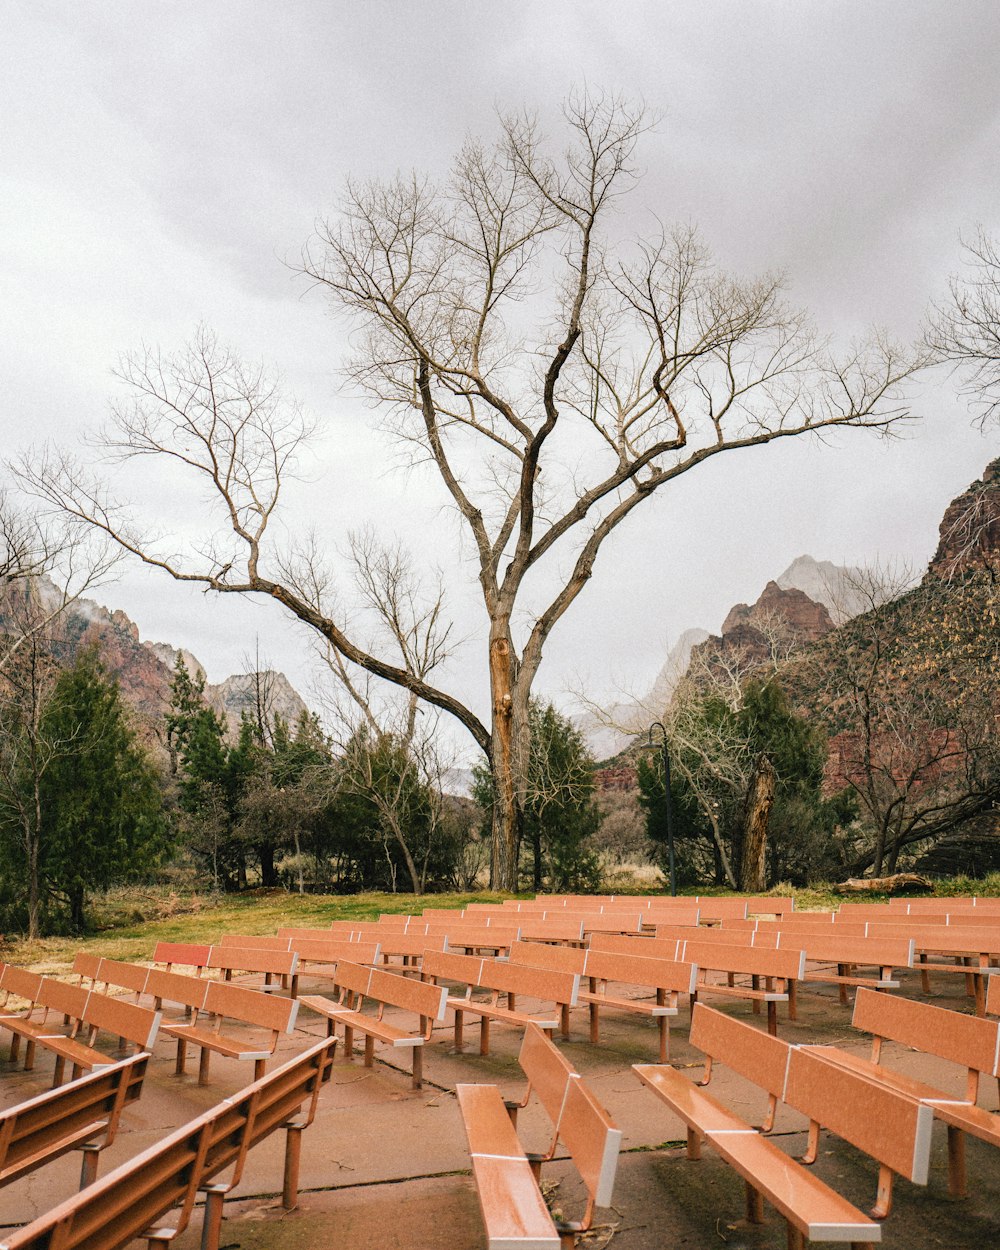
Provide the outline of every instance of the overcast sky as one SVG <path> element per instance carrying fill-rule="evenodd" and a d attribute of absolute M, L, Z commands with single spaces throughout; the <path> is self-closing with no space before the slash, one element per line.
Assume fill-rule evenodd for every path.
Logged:
<path fill-rule="evenodd" d="M 661 0 L 645 3 L 525 2 L 263 3 L 4 0 L 0 225 L 0 362 L 6 450 L 17 452 L 48 439 L 71 444 L 105 418 L 117 355 L 143 341 L 176 349 L 202 321 L 249 357 L 271 361 L 325 430 L 310 484 L 295 493 L 291 523 L 311 522 L 331 540 L 367 518 L 411 538 L 439 524 L 442 497 L 430 483 L 387 470 L 385 449 L 367 433 L 370 416 L 341 382 L 344 329 L 288 266 L 346 179 L 420 168 L 441 174 L 467 134 L 492 135 L 496 108 L 533 107 L 549 118 L 569 89 L 581 84 L 641 96 L 663 119 L 639 150 L 646 176 L 629 204 L 637 229 L 654 219 L 697 223 L 719 260 L 741 273 L 785 269 L 793 297 L 810 309 L 820 327 L 846 339 L 879 322 L 904 339 L 918 336 L 924 311 L 960 264 L 959 233 L 999 228 L 1000 6 L 993 0 L 960 3 Z M 648 688 L 672 640 L 691 625 L 715 630 L 734 601 L 750 601 L 800 553 L 848 564 L 895 557 L 921 567 L 933 552 L 942 509 L 1000 453 L 996 432 L 981 436 L 947 376 L 926 377 L 912 398 L 920 423 L 891 445 L 849 430 L 825 445 L 779 444 L 692 476 L 642 510 L 602 556 L 593 582 L 552 639 L 539 686 L 558 700 L 580 679 L 598 696 L 619 687 Z M 308 692 L 307 637 L 270 610 L 200 595 L 131 569 L 98 597 L 135 618 L 143 637 L 190 647 L 215 681 L 240 667 L 256 646 Z M 451 680 L 482 711 L 482 627 L 466 600 L 461 631 L 470 638 Z M 185 501 L 164 499 L 160 524 L 167 531 Z"/>

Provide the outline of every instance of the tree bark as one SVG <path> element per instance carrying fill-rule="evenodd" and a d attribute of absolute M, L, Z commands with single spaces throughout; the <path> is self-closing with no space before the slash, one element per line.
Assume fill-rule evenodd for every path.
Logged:
<path fill-rule="evenodd" d="M 528 738 L 527 702 L 516 689 L 516 662 L 506 623 L 495 626 L 490 648 L 490 667 L 493 711 L 490 761 L 494 792 L 490 880 L 491 889 L 515 892 L 518 887 L 518 860 L 524 820 L 524 799 Z"/>
<path fill-rule="evenodd" d="M 769 819 L 775 796 L 776 778 L 775 770 L 765 754 L 761 753 L 756 760 L 744 809 L 743 831 L 739 875 L 739 889 L 748 892 L 758 892 L 766 889 L 766 856 Z"/>

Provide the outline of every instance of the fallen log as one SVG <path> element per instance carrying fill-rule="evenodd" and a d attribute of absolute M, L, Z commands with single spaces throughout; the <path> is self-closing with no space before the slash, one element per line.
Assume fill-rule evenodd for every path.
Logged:
<path fill-rule="evenodd" d="M 917 892 L 935 893 L 935 886 L 931 880 L 916 873 L 898 873 L 886 877 L 857 879 L 853 878 L 833 886 L 833 891 L 839 894 L 876 893 L 887 894 Z"/>

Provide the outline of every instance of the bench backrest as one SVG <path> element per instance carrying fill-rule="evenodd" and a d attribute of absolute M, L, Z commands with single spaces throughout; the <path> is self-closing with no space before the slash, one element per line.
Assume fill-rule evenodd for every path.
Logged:
<path fill-rule="evenodd" d="M 210 951 L 206 965 L 210 969 L 230 973 L 234 971 L 272 974 L 286 976 L 294 974 L 297 968 L 299 956 L 295 951 L 247 947 L 233 947 L 213 946 Z"/>
<path fill-rule="evenodd" d="M 697 979 L 697 965 L 689 962 L 682 962 L 621 953 L 595 950 L 587 952 L 588 958 L 584 971 L 586 975 L 608 981 L 656 989 L 690 994 L 695 992 Z"/>
<path fill-rule="evenodd" d="M 707 1075 L 711 1074 L 712 1063 L 721 1062 L 780 1101 L 784 1095 L 791 1044 L 701 1003 L 696 1003 L 692 1012 L 690 1042 L 710 1059 Z"/>
<path fill-rule="evenodd" d="M 410 934 L 390 930 L 380 933 L 378 938 L 383 958 L 394 956 L 422 957 L 425 951 L 448 951 L 448 939 L 446 935 L 433 935 Z"/>
<path fill-rule="evenodd" d="M 447 952 L 429 952 L 424 956 L 423 970 L 426 975 L 503 993 L 522 994 L 545 1001 L 577 1005 L 580 976 L 569 972 Z"/>
<path fill-rule="evenodd" d="M 148 967 L 117 960 L 102 958 L 99 962 L 98 972 L 94 980 L 108 986 L 130 990 L 137 994 L 143 994 L 150 971 Z"/>
<path fill-rule="evenodd" d="M 878 993 L 861 987 L 857 993 L 852 1022 L 855 1027 L 876 1037 L 888 1039 L 961 1065 L 970 1071 L 991 1076 L 1000 1075 L 1000 1023 L 924 1003 Z"/>
<path fill-rule="evenodd" d="M 740 973 L 790 980 L 801 980 L 804 975 L 806 954 L 802 949 L 788 950 L 777 948 L 717 944 L 711 942 L 689 941 L 682 944 L 680 959 L 698 964 L 700 968 L 718 971 Z"/>
<path fill-rule="evenodd" d="M 13 965 L 5 964 L 0 973 L 0 989 L 8 996 L 23 1000 L 33 1005 L 37 1002 L 41 990 L 42 976 Z"/>
<path fill-rule="evenodd" d="M 909 938 L 913 940 L 917 951 L 926 950 L 957 954 L 1000 954 L 1000 925 L 961 926 L 927 925 L 920 923 L 900 923 L 869 922 L 867 931 L 869 937 L 888 937 Z"/>
<path fill-rule="evenodd" d="M 230 934 L 223 934 L 217 946 L 225 948 L 232 947 L 252 949 L 287 951 L 289 947 L 288 938 L 280 936 L 269 936 Z"/>
<path fill-rule="evenodd" d="M 284 939 L 303 939 L 324 941 L 341 940 L 332 928 L 281 927 L 278 931 L 278 937 Z"/>
<path fill-rule="evenodd" d="M 510 947 L 509 962 L 583 974 L 590 951 L 579 948 L 528 941 L 517 941 Z"/>
<path fill-rule="evenodd" d="M 794 912 L 794 898 L 790 896 L 757 896 L 744 898 L 748 916 L 763 915 L 785 916 Z"/>
<path fill-rule="evenodd" d="M 158 969 L 150 969 L 146 980 L 145 993 L 154 997 L 157 1003 L 164 1001 L 201 1011 L 211 982 L 203 979 Z"/>
<path fill-rule="evenodd" d="M 540 920 L 525 917 L 519 925 L 521 939 L 533 939 L 538 943 L 545 940 L 559 942 L 582 942 L 584 934 L 583 920 L 544 918 Z"/>
<path fill-rule="evenodd" d="M 627 935 L 605 934 L 595 934 L 590 938 L 589 948 L 593 950 L 606 950 L 672 960 L 680 959 L 680 953 L 683 943 L 673 939 L 662 939 Z"/>
<path fill-rule="evenodd" d="M 72 1020 L 82 1021 L 87 1001 L 91 991 L 43 976 L 38 992 L 37 1003 L 51 1012 L 58 1013 L 68 1017 Z"/>
<path fill-rule="evenodd" d="M 447 1004 L 447 988 L 382 969 L 371 969 L 367 995 L 380 1003 L 385 1003 L 409 1011 L 433 1021 L 444 1021 Z"/>
<path fill-rule="evenodd" d="M 98 971 L 102 958 L 89 952 L 79 951 L 75 955 L 71 971 L 75 975 L 80 976 L 80 985 L 83 985 L 84 980 L 90 980 L 93 985 L 96 981 Z"/>
<path fill-rule="evenodd" d="M 311 963 L 336 964 L 342 959 L 358 963 L 375 963 L 380 959 L 381 947 L 377 941 L 352 942 L 334 939 L 318 940 L 303 938 L 291 938 L 289 947 L 299 954 L 299 973 L 304 972 L 304 965 Z"/>
<path fill-rule="evenodd" d="M 702 921 L 717 920 L 723 920 L 733 918 L 744 918 L 748 915 L 747 900 L 729 896 L 720 897 L 699 896 L 698 901 Z"/>
<path fill-rule="evenodd" d="M 209 981 L 203 1011 L 251 1024 L 280 1033 L 292 1033 L 299 1005 L 297 1000 L 275 996 L 258 991 L 217 981 Z"/>
<path fill-rule="evenodd" d="M 701 916 L 700 908 L 696 903 L 680 907 L 667 907 L 659 905 L 651 905 L 643 909 L 642 913 L 644 927 L 657 924 L 674 924 L 688 926 L 698 926 Z"/>
<path fill-rule="evenodd" d="M 121 1250 L 173 1208 L 181 1208 L 175 1227 L 182 1232 L 190 1217 L 199 1188 L 228 1168 L 234 1167 L 229 1186 L 237 1184 L 248 1150 L 296 1116 L 307 1102 L 306 1124 L 312 1121 L 320 1085 L 329 1078 L 334 1039 L 325 1039 L 200 1116 L 26 1226 L 5 1236 L 3 1250 L 83 1250 Z"/>
<path fill-rule="evenodd" d="M 918 1184 L 925 1184 L 928 1178 L 933 1110 L 915 1099 L 824 1060 L 807 1049 L 791 1048 L 784 1102 L 896 1173 Z"/>
<path fill-rule="evenodd" d="M 150 1049 L 154 1043 L 159 1029 L 161 1014 L 130 1002 L 91 991 L 87 999 L 83 1014 L 83 1021 L 91 1031 L 91 1041 L 100 1031 L 128 1040 L 144 1050 Z"/>
<path fill-rule="evenodd" d="M 0 1186 L 32 1171 L 38 1166 L 84 1144 L 100 1144 L 102 1149 L 114 1140 L 123 1106 L 140 1098 L 149 1055 L 142 1053 L 108 1066 L 0 1112 Z"/>
<path fill-rule="evenodd" d="M 577 1077 L 569 1082 L 564 1109 L 558 1123 L 557 1135 L 569 1152 L 588 1190 L 588 1214 L 594 1206 L 610 1206 L 619 1156 L 622 1136 L 582 1078 Z"/>
<path fill-rule="evenodd" d="M 200 971 L 205 968 L 211 949 L 210 945 L 204 944 L 157 942 L 154 950 L 153 963 L 166 965 L 168 972 L 174 965 L 195 967 Z"/>
<path fill-rule="evenodd" d="M 693 941 L 738 945 L 753 945 L 756 929 L 710 928 L 657 923 L 655 927 L 656 940 Z"/>
<path fill-rule="evenodd" d="M 831 934 L 797 930 L 778 934 L 778 949 L 792 947 L 805 950 L 807 959 L 865 966 L 890 967 L 913 967 L 914 945 L 912 939 L 860 937 L 849 935 Z"/>

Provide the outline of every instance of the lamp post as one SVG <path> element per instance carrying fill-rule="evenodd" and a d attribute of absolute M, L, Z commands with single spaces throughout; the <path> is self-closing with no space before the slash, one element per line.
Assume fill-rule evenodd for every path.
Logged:
<path fill-rule="evenodd" d="M 664 774 L 666 820 L 669 872 L 670 896 L 676 896 L 674 839 L 670 768 L 667 732 L 662 722 L 656 721 L 649 727 L 647 745 L 650 749 L 657 746 L 653 739 L 653 730 L 660 729 Z"/>

